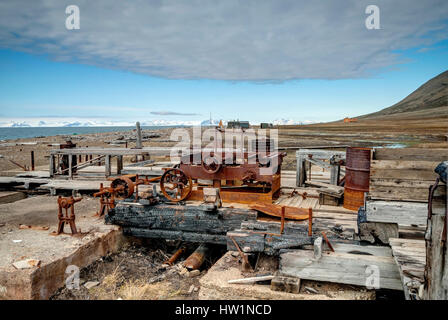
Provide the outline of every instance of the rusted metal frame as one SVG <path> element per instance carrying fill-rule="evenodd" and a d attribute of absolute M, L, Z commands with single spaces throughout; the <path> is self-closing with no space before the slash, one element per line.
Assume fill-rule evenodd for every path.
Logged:
<path fill-rule="evenodd" d="M 312 208 L 309 208 L 308 211 L 309 216 L 308 225 L 308 235 L 311 236 L 312 236 L 312 232 L 313 218 Z"/>
<path fill-rule="evenodd" d="M 237 249 L 245 264 L 253 271 L 253 270 L 249 262 L 247 257 L 240 248 L 238 244 L 235 239 L 231 236 L 228 237 L 230 238 Z"/>
<path fill-rule="evenodd" d="M 322 231 L 322 235 L 329 248 L 332 252 L 336 252 L 335 251 L 328 238 L 327 239 L 326 233 Z"/>
<path fill-rule="evenodd" d="M 75 221 L 75 217 L 74 204 L 82 200 L 82 198 L 75 198 L 72 196 L 68 198 L 64 198 L 59 196 L 57 201 L 58 203 L 58 220 L 59 218 L 58 228 L 56 234 L 57 235 L 64 233 L 64 229 L 65 223 L 69 223 L 71 230 L 73 236 L 79 233 L 76 227 Z M 65 216 L 63 213 L 63 209 L 65 209 Z M 70 208 L 70 215 L 67 213 Z"/>

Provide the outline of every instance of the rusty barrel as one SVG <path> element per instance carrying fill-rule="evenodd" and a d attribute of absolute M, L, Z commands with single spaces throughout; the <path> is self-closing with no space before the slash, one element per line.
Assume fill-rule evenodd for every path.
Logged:
<path fill-rule="evenodd" d="M 346 174 L 344 192 L 344 202 L 343 206 L 344 208 L 357 211 L 360 207 L 364 205 L 364 194 L 369 191 L 370 166 L 371 152 L 371 148 L 362 148 L 348 147 L 346 153 Z"/>

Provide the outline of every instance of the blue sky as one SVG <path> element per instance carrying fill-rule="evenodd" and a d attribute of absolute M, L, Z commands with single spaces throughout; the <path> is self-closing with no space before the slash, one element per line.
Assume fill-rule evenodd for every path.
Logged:
<path fill-rule="evenodd" d="M 36 42 L 31 46 L 22 46 L 0 33 L 0 111 L 0 119 L 33 118 L 39 119 L 58 118 L 104 119 L 116 121 L 148 121 L 160 119 L 186 121 L 199 121 L 208 119 L 211 111 L 213 119 L 236 119 L 260 122 L 283 118 L 299 122 L 314 121 L 330 121 L 374 112 L 398 102 L 426 81 L 448 69 L 448 42 L 446 33 L 435 32 L 428 17 L 428 30 L 417 40 L 409 40 L 410 34 L 404 34 L 400 39 L 407 39 L 402 45 L 392 46 L 398 41 L 393 39 L 382 43 L 386 31 L 375 35 L 379 48 L 369 53 L 370 60 L 378 60 L 360 73 L 343 74 L 343 70 L 356 70 L 350 63 L 363 49 L 354 50 L 352 58 L 344 58 L 347 53 L 341 52 L 340 63 L 346 68 L 337 70 L 338 60 L 319 59 L 315 78 L 312 71 L 305 73 L 307 61 L 300 57 L 305 66 L 289 74 L 267 65 L 265 55 L 260 59 L 260 71 L 255 72 L 254 65 L 244 73 L 236 73 L 231 60 L 222 65 L 213 60 L 204 71 L 199 67 L 190 69 L 188 61 L 182 64 L 182 60 L 174 65 L 162 61 L 160 69 L 172 70 L 171 74 L 159 74 L 152 69 L 140 71 L 139 67 L 147 62 L 138 57 L 130 59 L 120 52 L 113 55 L 114 64 L 107 58 L 102 59 L 98 54 L 84 58 L 86 53 L 76 49 L 67 58 L 67 53 L 48 48 L 49 39 L 18 32 L 14 39 L 31 39 Z M 342 40 L 334 44 L 333 52 L 339 52 Z M 51 42 L 62 47 L 57 41 L 62 41 L 55 35 Z M 367 64 L 367 58 L 362 58 L 357 65 Z M 254 56 L 262 50 L 272 50 L 268 48 L 258 48 Z M 265 64 L 270 73 L 262 73 Z M 208 55 L 203 57 L 204 64 L 208 62 Z M 232 70 L 225 74 L 216 70 Z M 446 21 L 433 19 L 443 25 Z M 94 30 L 83 31 L 88 35 Z M 310 57 L 309 64 L 316 63 Z M 174 53 L 166 50 L 167 56 Z M 210 60 L 219 58 L 211 55 Z M 361 41 L 354 36 L 353 41 Z M 173 56 L 173 60 L 183 56 Z M 171 116 L 167 112 L 178 113 Z"/>

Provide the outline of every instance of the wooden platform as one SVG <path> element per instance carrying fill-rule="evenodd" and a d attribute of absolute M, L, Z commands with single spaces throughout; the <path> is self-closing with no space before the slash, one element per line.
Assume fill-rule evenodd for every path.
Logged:
<path fill-rule="evenodd" d="M 39 189 L 44 190 L 49 190 L 51 195 L 55 195 L 59 191 L 63 191 L 82 192 L 80 191 L 89 192 L 87 191 L 94 192 L 99 191 L 100 185 L 102 182 L 105 188 L 110 185 L 110 181 L 105 181 L 107 180 L 102 181 L 98 180 L 91 181 L 83 180 L 53 180 L 49 182 L 40 186 Z"/>
<path fill-rule="evenodd" d="M 426 257 L 425 240 L 393 239 L 389 239 L 389 240 L 393 256 L 397 265 L 398 265 L 404 293 L 407 300 L 416 300 L 420 299 L 419 292 L 424 282 L 424 273 L 426 261 Z"/>
<path fill-rule="evenodd" d="M 279 272 L 283 275 L 297 277 L 301 279 L 330 282 L 363 286 L 377 289 L 381 288 L 397 290 L 403 290 L 398 268 L 392 256 L 391 249 L 387 247 L 367 246 L 354 245 L 350 244 L 336 243 L 334 247 L 335 252 L 327 251 L 322 252 L 321 258 L 315 258 L 313 250 L 286 250 L 280 254 L 280 263 Z"/>

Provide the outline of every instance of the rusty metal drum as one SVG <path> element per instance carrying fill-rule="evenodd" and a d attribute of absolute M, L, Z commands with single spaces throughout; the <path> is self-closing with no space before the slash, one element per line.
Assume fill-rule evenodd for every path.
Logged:
<path fill-rule="evenodd" d="M 360 207 L 364 205 L 364 194 L 369 191 L 370 168 L 371 158 L 371 148 L 362 148 L 348 147 L 346 153 L 346 174 L 344 192 L 344 208 L 357 211 Z"/>

